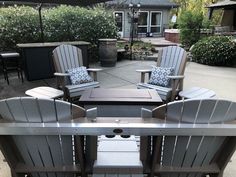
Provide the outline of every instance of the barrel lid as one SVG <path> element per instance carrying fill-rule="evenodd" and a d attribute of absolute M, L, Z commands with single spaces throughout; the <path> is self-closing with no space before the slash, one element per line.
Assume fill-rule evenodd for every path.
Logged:
<path fill-rule="evenodd" d="M 117 41 L 117 39 L 105 38 L 101 39 L 98 40 L 100 41 L 108 42 L 112 42 L 115 41 L 113 42 Z"/>

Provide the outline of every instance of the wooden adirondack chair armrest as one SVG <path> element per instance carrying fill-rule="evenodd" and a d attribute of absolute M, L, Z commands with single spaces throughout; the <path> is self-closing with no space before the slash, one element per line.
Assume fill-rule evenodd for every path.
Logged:
<path fill-rule="evenodd" d="M 175 99 L 177 92 L 176 94 L 176 89 L 179 88 L 182 90 L 182 88 L 181 88 L 183 84 L 182 85 L 183 81 L 183 80 L 185 76 L 183 75 L 178 75 L 174 76 L 166 76 L 171 79 L 171 85 L 172 89 L 171 100 L 169 101 L 173 101 Z"/>
<path fill-rule="evenodd" d="M 141 74 L 141 83 L 144 83 L 145 81 L 145 75 L 148 74 L 149 75 L 149 79 L 152 71 L 151 69 L 139 69 L 141 70 L 136 70 L 136 72 L 140 72 Z"/>
<path fill-rule="evenodd" d="M 67 73 L 54 73 L 54 76 L 56 76 L 56 82 L 57 88 L 59 88 L 63 90 L 64 92 L 65 90 L 66 80 L 70 75 Z"/>
<path fill-rule="evenodd" d="M 66 73 L 54 73 L 54 76 L 59 77 L 67 77 L 71 75 L 67 73 Z"/>
<path fill-rule="evenodd" d="M 96 68 L 88 68 L 87 70 L 89 74 L 93 77 L 94 81 L 97 81 L 97 72 L 102 71 L 102 69 Z"/>
<path fill-rule="evenodd" d="M 145 73 L 149 73 L 153 70 L 149 69 L 139 69 L 141 70 L 136 70 L 136 72 Z"/>
<path fill-rule="evenodd" d="M 183 79 L 184 79 L 185 76 L 183 75 L 178 75 L 174 76 L 166 76 L 169 78 L 174 80 Z"/>
<path fill-rule="evenodd" d="M 98 72 L 103 70 L 104 69 L 96 68 L 87 68 L 87 71 L 90 72 Z"/>

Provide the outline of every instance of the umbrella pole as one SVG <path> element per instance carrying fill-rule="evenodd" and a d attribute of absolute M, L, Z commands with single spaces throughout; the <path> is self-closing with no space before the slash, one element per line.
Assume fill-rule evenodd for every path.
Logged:
<path fill-rule="evenodd" d="M 44 34 L 43 29 L 42 16 L 41 10 L 42 10 L 43 3 L 40 3 L 40 5 L 38 9 L 39 13 L 39 19 L 40 25 L 41 37 L 41 41 L 44 42 Z"/>

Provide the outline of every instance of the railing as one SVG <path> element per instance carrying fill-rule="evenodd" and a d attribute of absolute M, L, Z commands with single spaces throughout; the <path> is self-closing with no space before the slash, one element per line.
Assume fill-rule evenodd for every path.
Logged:
<path fill-rule="evenodd" d="M 223 124 L 203 124 L 171 123 L 164 122 L 163 120 L 151 118 L 146 119 L 144 118 L 125 118 L 103 117 L 99 117 L 95 119 L 79 118 L 72 121 L 57 123 L 14 123 L 4 122 L 0 123 L 0 135 L 99 135 L 126 135 L 149 136 L 161 135 L 188 136 L 236 136 L 236 125 L 235 121 Z"/>

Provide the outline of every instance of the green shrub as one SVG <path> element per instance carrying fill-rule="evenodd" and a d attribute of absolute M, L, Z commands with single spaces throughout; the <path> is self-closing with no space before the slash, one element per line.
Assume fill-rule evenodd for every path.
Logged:
<path fill-rule="evenodd" d="M 44 32 L 44 38 L 45 42 L 62 41 L 72 41 L 81 40 L 90 42 L 93 44 L 97 44 L 99 38 L 115 38 L 117 34 L 117 30 L 113 16 L 111 12 L 107 11 L 101 7 L 97 7 L 90 9 L 68 6 L 59 6 L 59 7 L 44 9 L 42 11 L 42 17 Z M 40 35 L 39 18 L 38 11 L 31 7 L 23 7 L 18 7 L 0 8 L 0 27 L 1 31 L 0 38 L 0 48 L 4 49 L 9 48 L 14 48 L 17 43 L 23 43 L 40 42 Z"/>
<path fill-rule="evenodd" d="M 236 60 L 236 44 L 231 37 L 221 36 L 210 36 L 212 37 L 205 38 L 196 43 L 191 51 L 193 58 L 192 58 L 195 62 L 203 64 L 221 66 L 229 66 L 233 64 L 234 60 Z"/>
<path fill-rule="evenodd" d="M 26 7 L 22 6 L 24 7 L 16 7 L 0 8 L 0 49 L 3 50 L 9 50 L 13 48 L 15 48 L 15 44 L 17 43 L 32 42 L 38 42 L 40 38 L 39 27 L 39 19 L 38 14 L 36 10 L 30 7 Z"/>
<path fill-rule="evenodd" d="M 47 40 L 52 41 L 62 41 L 77 40 L 81 40 L 88 41 L 94 44 L 97 44 L 99 38 L 112 38 L 116 37 L 117 33 L 117 29 L 115 23 L 114 18 L 111 12 L 107 11 L 100 7 L 95 8 L 91 9 L 87 9 L 78 7 L 65 6 L 61 6 L 56 8 L 50 9 L 43 12 L 44 16 L 44 21 L 46 36 Z"/>
<path fill-rule="evenodd" d="M 200 30 L 202 26 L 203 19 L 203 15 L 201 14 L 197 14 L 193 12 L 189 11 L 188 11 L 181 13 L 178 23 L 178 25 L 180 29 L 180 39 L 182 44 L 187 48 L 189 48 L 190 47 L 200 39 Z"/>

